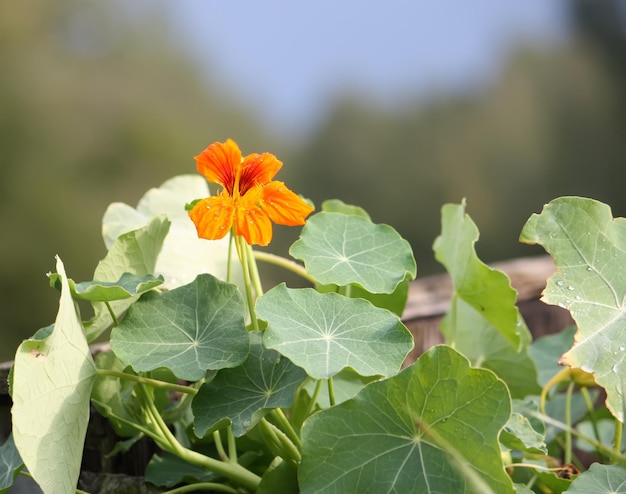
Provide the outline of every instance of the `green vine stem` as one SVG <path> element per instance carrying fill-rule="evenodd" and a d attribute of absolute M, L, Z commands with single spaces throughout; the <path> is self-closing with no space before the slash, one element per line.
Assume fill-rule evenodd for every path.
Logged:
<path fill-rule="evenodd" d="M 323 380 L 317 380 L 315 388 L 308 405 L 306 411 L 304 415 L 305 418 L 310 416 L 314 409 L 323 384 Z"/>
<path fill-rule="evenodd" d="M 298 449 L 285 433 L 284 433 L 273 424 L 264 418 L 259 421 L 260 428 L 263 434 L 269 441 L 269 445 L 271 449 L 285 460 L 289 461 L 297 465 L 301 460 L 301 455 Z"/>
<path fill-rule="evenodd" d="M 601 440 L 597 422 L 594 412 L 594 407 L 589 393 L 587 387 L 580 388 L 580 392 L 585 402 L 587 410 L 589 415 L 589 419 L 591 423 L 595 438 L 598 442 Z"/>
<path fill-rule="evenodd" d="M 335 406 L 336 403 L 334 389 L 334 385 L 333 378 L 329 376 L 328 381 L 328 391 L 330 406 Z"/>
<path fill-rule="evenodd" d="M 565 442 L 564 463 L 568 464 L 572 462 L 572 438 L 571 415 L 571 411 L 573 391 L 575 384 L 572 380 L 568 385 L 566 394 L 565 411 L 565 423 L 567 427 L 565 431 Z"/>
<path fill-rule="evenodd" d="M 253 253 L 255 259 L 284 268 L 305 279 L 313 284 L 317 283 L 317 280 L 310 275 L 303 266 L 293 261 L 280 256 L 265 252 L 254 250 Z"/>
<path fill-rule="evenodd" d="M 564 431 L 569 431 L 574 436 L 592 445 L 595 449 L 609 457 L 615 463 L 626 467 L 626 459 L 620 454 L 591 437 L 581 433 L 577 430 L 569 426 L 562 422 L 542 413 L 529 410 L 528 413 L 534 417 L 539 419 L 546 423 Z"/>
<path fill-rule="evenodd" d="M 239 491 L 227 485 L 208 482 L 202 482 L 200 483 L 190 484 L 167 491 L 162 494 L 181 494 L 194 492 L 199 491 L 224 492 L 234 494 L 238 494 Z"/>
<path fill-rule="evenodd" d="M 103 376 L 117 377 L 118 378 L 136 382 L 150 386 L 154 388 L 158 388 L 190 395 L 196 395 L 198 391 L 194 388 L 149 378 L 126 373 L 109 369 L 96 369 L 96 374 Z"/>
<path fill-rule="evenodd" d="M 105 306 L 106 306 L 111 317 L 113 322 L 113 326 L 115 327 L 119 326 L 119 323 L 115 314 L 109 302 L 110 301 L 105 301 Z"/>
<path fill-rule="evenodd" d="M 300 438 L 287 418 L 281 408 L 276 408 L 270 413 L 279 423 L 286 434 L 296 447 L 300 451 L 302 447 L 302 444 Z"/>
<path fill-rule="evenodd" d="M 187 462 L 207 469 L 230 479 L 253 491 L 257 489 L 261 479 L 260 477 L 237 463 L 220 461 L 206 456 L 182 446 L 171 432 L 162 419 L 147 391 L 144 384 L 140 384 L 141 392 L 146 411 L 152 420 L 155 432 L 161 436 L 159 442 L 162 447 Z"/>
<path fill-rule="evenodd" d="M 613 444 L 613 449 L 617 455 L 621 455 L 622 431 L 623 433 L 623 424 L 620 420 L 615 420 L 615 430 Z"/>

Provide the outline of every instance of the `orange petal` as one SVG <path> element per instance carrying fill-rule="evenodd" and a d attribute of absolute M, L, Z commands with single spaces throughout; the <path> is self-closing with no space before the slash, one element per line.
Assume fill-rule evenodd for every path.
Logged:
<path fill-rule="evenodd" d="M 255 244 L 263 246 L 268 245 L 272 238 L 272 226 L 271 221 L 267 214 L 259 206 L 262 191 L 261 187 L 255 187 L 239 200 L 235 221 L 236 223 L 236 233 L 243 236 L 249 245 Z"/>
<path fill-rule="evenodd" d="M 235 208 L 232 198 L 224 191 L 222 194 L 204 199 L 200 201 L 189 211 L 189 215 L 195 225 L 199 237 L 211 240 L 223 238 L 229 231 L 233 223 Z"/>
<path fill-rule="evenodd" d="M 235 182 L 236 175 L 240 170 L 242 163 L 242 155 L 240 149 L 233 140 L 229 139 L 224 143 L 217 142 L 210 145 L 201 153 L 195 157 L 198 172 L 203 175 L 210 182 L 220 184 L 232 195 Z"/>
<path fill-rule="evenodd" d="M 283 182 L 273 181 L 262 188 L 263 194 L 261 204 L 263 209 L 274 223 L 290 226 L 303 225 L 306 218 L 314 209 L 301 198 L 285 186 Z"/>
<path fill-rule="evenodd" d="M 282 162 L 276 158 L 273 154 L 267 153 L 260 154 L 252 154 L 244 158 L 243 162 L 239 189 L 242 196 L 251 188 L 256 185 L 263 185 L 270 182 L 282 166 Z"/>

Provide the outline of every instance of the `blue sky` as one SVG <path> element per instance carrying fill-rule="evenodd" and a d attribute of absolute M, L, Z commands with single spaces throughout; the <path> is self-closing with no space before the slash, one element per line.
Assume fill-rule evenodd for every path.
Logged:
<path fill-rule="evenodd" d="M 314 2 L 291 0 L 268 0 L 260 1 L 179 0 L 165 3 L 175 28 L 211 78 L 219 80 L 243 105 L 251 109 L 272 128 L 302 130 L 321 117 L 339 93 L 354 93 L 382 105 L 398 105 L 407 98 L 476 87 L 497 76 L 501 61 L 517 42 L 537 43 L 556 41 L 564 34 L 564 0 L 472 0 L 441 0 L 429 2 L 414 0 L 359 1 L 355 0 L 318 0 Z"/>

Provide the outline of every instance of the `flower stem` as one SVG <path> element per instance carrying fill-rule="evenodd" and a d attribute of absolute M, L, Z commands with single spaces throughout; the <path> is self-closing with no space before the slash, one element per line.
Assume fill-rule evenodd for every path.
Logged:
<path fill-rule="evenodd" d="M 329 376 L 328 381 L 328 390 L 330 406 L 335 406 L 336 402 L 335 400 L 334 385 L 333 378 Z"/>
<path fill-rule="evenodd" d="M 106 301 L 104 302 L 112 319 L 114 327 L 120 326 L 119 325 L 119 323 L 115 314 L 109 302 L 110 301 Z"/>
<path fill-rule="evenodd" d="M 616 419 L 615 422 L 615 430 L 613 444 L 613 449 L 617 455 L 621 455 L 622 431 L 623 433 L 623 423 Z"/>
<path fill-rule="evenodd" d="M 289 259 L 269 253 L 255 250 L 253 252 L 254 258 L 286 269 L 305 279 L 313 284 L 317 283 L 317 280 L 310 275 L 303 266 Z"/>
<path fill-rule="evenodd" d="M 182 486 L 165 492 L 162 494 L 181 494 L 199 491 L 226 492 L 226 493 L 237 494 L 239 491 L 227 485 L 215 483 L 207 482 L 201 482 Z"/>
<path fill-rule="evenodd" d="M 194 388 L 187 386 L 180 385 L 145 377 L 135 375 L 109 369 L 97 369 L 96 372 L 98 375 L 114 377 L 148 385 L 154 388 L 159 388 L 191 395 L 196 395 L 198 391 Z"/>
<path fill-rule="evenodd" d="M 250 273 L 250 268 L 248 260 L 248 247 L 243 236 L 236 236 L 236 244 L 237 250 L 242 266 L 247 302 L 253 331 L 259 332 L 259 325 L 254 308 L 255 300 L 252 290 L 251 278 Z"/>
<path fill-rule="evenodd" d="M 269 441 L 268 445 L 273 451 L 284 459 L 297 464 L 301 461 L 301 455 L 299 450 L 287 436 L 287 435 L 266 419 L 262 418 L 259 422 L 260 429 L 265 437 Z"/>

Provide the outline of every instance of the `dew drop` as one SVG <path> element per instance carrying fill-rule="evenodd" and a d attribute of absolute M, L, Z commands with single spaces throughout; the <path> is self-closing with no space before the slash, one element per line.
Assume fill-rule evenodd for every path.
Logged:
<path fill-rule="evenodd" d="M 558 286 L 563 286 L 564 284 L 565 283 L 561 280 L 558 280 L 557 283 Z"/>
<path fill-rule="evenodd" d="M 626 347 L 622 345 L 620 345 L 619 348 L 619 350 L 623 352 L 624 351 L 626 350 Z"/>
<path fill-rule="evenodd" d="M 575 298 L 578 302 L 579 301 L 583 299 L 582 298 L 580 295 L 576 295 Z"/>
<path fill-rule="evenodd" d="M 575 289 L 574 286 L 570 285 L 566 288 L 568 288 L 568 290 L 573 291 Z"/>

